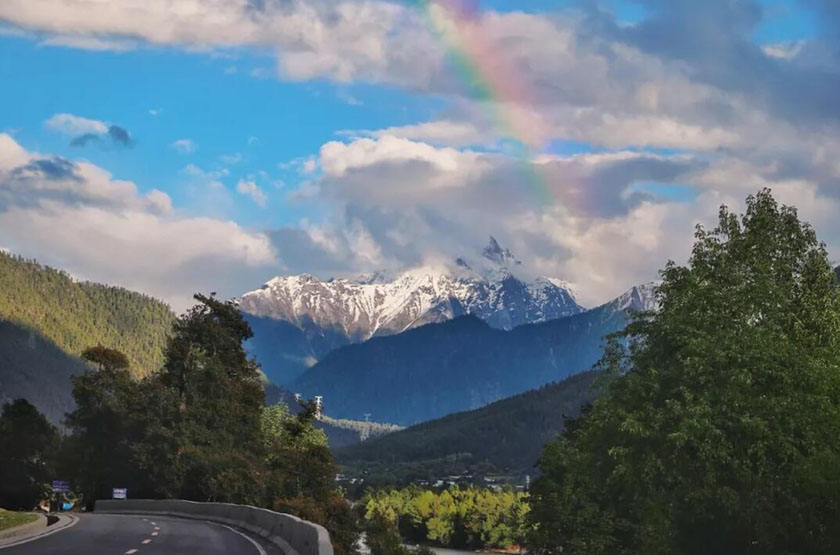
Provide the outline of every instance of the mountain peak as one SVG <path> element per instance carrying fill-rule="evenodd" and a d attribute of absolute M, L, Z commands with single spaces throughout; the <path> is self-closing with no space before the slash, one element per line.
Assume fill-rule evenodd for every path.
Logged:
<path fill-rule="evenodd" d="M 482 255 L 487 259 L 498 264 L 505 265 L 512 264 L 519 265 L 522 263 L 515 258 L 513 254 L 509 249 L 501 247 L 496 239 L 491 235 L 489 239 L 489 243 L 482 251 Z"/>
<path fill-rule="evenodd" d="M 641 312 L 656 311 L 659 307 L 657 297 L 658 282 L 650 282 L 645 284 L 639 285 L 633 287 L 611 302 L 616 309 L 624 311 Z"/>

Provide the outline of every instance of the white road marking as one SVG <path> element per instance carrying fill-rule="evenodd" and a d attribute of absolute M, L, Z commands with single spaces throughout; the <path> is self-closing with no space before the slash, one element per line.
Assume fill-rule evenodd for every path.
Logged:
<path fill-rule="evenodd" d="M 151 542 L 153 540 L 149 539 L 146 539 L 141 542 L 143 544 L 147 544 Z"/>
<path fill-rule="evenodd" d="M 138 549 L 132 549 L 125 552 L 125 555 L 131 555 L 138 552 Z"/>
<path fill-rule="evenodd" d="M 256 541 L 247 535 L 232 527 L 220 523 L 207 520 L 183 518 L 184 517 L 172 517 L 175 518 L 179 518 L 183 520 L 192 520 L 223 527 L 241 536 L 250 542 L 257 550 L 260 555 L 268 555 L 264 548 Z M 128 514 L 111 514 L 105 513 L 109 516 L 132 518 L 136 518 L 136 515 Z M 163 516 L 169 516 L 168 514 Z"/>
<path fill-rule="evenodd" d="M 161 529 L 157 526 L 155 526 L 154 529 L 155 530 L 157 531 Z"/>
<path fill-rule="evenodd" d="M 148 519 L 147 518 L 143 518 L 142 520 L 148 522 Z"/>
<path fill-rule="evenodd" d="M 158 536 L 159 532 L 156 531 L 151 534 L 153 536 Z"/>
<path fill-rule="evenodd" d="M 71 521 L 71 523 L 61 527 L 45 533 L 13 543 L 0 546 L 0 550 L 20 545 L 43 538 L 70 528 L 78 523 L 79 519 L 78 517 L 70 515 L 61 515 L 68 517 Z"/>
<path fill-rule="evenodd" d="M 155 526 L 157 524 L 155 522 L 151 522 L 151 525 Z"/>

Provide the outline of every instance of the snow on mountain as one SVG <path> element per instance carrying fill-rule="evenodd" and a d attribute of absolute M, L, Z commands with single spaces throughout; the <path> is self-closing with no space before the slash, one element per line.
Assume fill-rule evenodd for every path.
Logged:
<path fill-rule="evenodd" d="M 543 277 L 527 281 L 517 277 L 513 271 L 521 264 L 508 249 L 502 249 L 493 237 L 474 265 L 460 257 L 452 268 L 427 266 L 412 269 L 395 276 L 382 272 L 361 276 L 355 279 L 337 279 L 323 280 L 308 274 L 275 277 L 258 290 L 244 294 L 240 301 L 240 308 L 251 315 L 285 321 L 303 329 L 317 328 L 339 332 L 356 341 L 367 339 L 375 335 L 393 334 L 427 323 L 444 321 L 468 313 L 474 314 L 495 328 L 510 329 L 521 324 L 539 322 L 583 312 L 568 285 L 561 280 Z"/>
<path fill-rule="evenodd" d="M 659 307 L 656 295 L 659 282 L 651 282 L 649 283 L 635 286 L 612 301 L 608 304 L 618 310 L 629 312 L 639 312 L 656 311 Z"/>

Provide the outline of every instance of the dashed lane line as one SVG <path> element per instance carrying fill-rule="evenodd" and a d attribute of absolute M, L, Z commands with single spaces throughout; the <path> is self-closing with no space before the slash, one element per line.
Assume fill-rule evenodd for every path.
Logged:
<path fill-rule="evenodd" d="M 138 549 L 131 549 L 127 551 L 126 550 L 125 555 L 133 555 L 133 554 L 138 552 Z"/>

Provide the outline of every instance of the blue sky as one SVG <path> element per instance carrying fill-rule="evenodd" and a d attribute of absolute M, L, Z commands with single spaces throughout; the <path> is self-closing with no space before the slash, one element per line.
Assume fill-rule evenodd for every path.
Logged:
<path fill-rule="evenodd" d="M 174 203 L 189 211 L 195 200 L 189 188 L 194 179 L 182 172 L 190 163 L 208 171 L 230 170 L 221 180 L 230 187 L 241 178 L 255 177 L 266 189 L 283 182 L 285 191 L 272 191 L 270 204 L 261 208 L 245 198 L 238 198 L 229 215 L 248 225 L 279 225 L 296 221 L 302 215 L 284 199 L 285 192 L 307 177 L 294 168 L 282 168 L 278 165 L 314 155 L 325 141 L 337 138 L 335 132 L 347 129 L 374 129 L 426 120 L 440 107 L 440 101 L 391 88 L 337 84 L 325 81 L 285 82 L 253 71 L 273 72 L 274 59 L 244 51 L 219 57 L 184 52 L 171 48 L 152 48 L 126 52 L 93 51 L 44 46 L 26 37 L 0 36 L 0 81 L 8 84 L 0 89 L 0 103 L 17 108 L 3 116 L 2 129 L 15 131 L 15 137 L 28 148 L 72 158 L 84 157 L 123 179 L 131 179 L 143 190 L 158 188 L 170 194 Z M 129 131 L 137 143 L 131 149 L 94 146 L 82 149 L 70 145 L 72 138 L 49 130 L 43 122 L 59 112 L 118 124 Z M 182 154 L 171 144 L 183 138 L 194 142 L 196 151 Z"/>
<path fill-rule="evenodd" d="M 472 1 L 468 20 L 460 20 L 453 0 L 432 1 L 437 31 L 412 3 L 377 0 L 143 2 L 118 0 L 94 15 L 78 0 L 11 0 L 0 8 L 0 128 L 8 154 L 0 168 L 0 247 L 65 266 L 76 275 L 140 289 L 181 305 L 193 289 L 211 287 L 235 295 L 278 273 L 309 271 L 323 276 L 429 263 L 477 249 L 490 233 L 512 247 L 533 271 L 570 280 L 591 304 L 654 275 L 665 260 L 685 253 L 693 223 L 708 221 L 721 201 L 737 203 L 758 186 L 778 187 L 782 197 L 809 202 L 817 222 L 840 177 L 828 157 L 814 154 L 836 146 L 838 114 L 830 101 L 838 76 L 840 14 L 829 0 L 692 1 Z M 454 41 L 496 92 L 489 102 L 471 97 L 439 33 L 453 23 Z M 539 137 L 525 152 L 507 147 L 512 139 L 498 123 L 517 122 Z M 121 273 L 96 252 L 139 252 Z M 60 178 L 44 172 L 37 160 L 65 161 L 75 169 Z M 50 242 L 48 230 L 62 225 L 85 237 Z M 508 96 L 496 74 L 518 81 L 520 96 Z M 108 138 L 109 126 L 130 134 L 130 145 Z M 531 173 L 544 194 L 528 194 Z M 166 260 L 168 272 L 148 269 L 156 260 Z M 96 131 L 79 147 L 80 129 Z M 833 244 L 835 229 L 826 226 L 826 241 Z M 534 172 L 519 171 L 523 163 L 534 165 Z"/>

